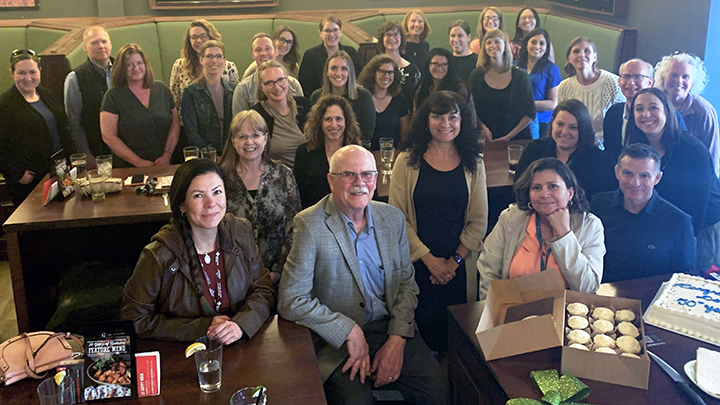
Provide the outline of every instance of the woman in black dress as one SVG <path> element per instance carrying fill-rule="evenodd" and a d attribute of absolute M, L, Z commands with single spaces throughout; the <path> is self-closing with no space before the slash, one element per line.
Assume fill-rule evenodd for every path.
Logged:
<path fill-rule="evenodd" d="M 431 28 L 423 12 L 418 9 L 411 9 L 405 16 L 402 22 L 402 26 L 407 37 L 405 51 L 402 53 L 404 58 L 417 66 L 422 66 L 426 63 L 428 58 L 429 44 L 426 39 L 431 33 Z"/>
<path fill-rule="evenodd" d="M 380 150 L 379 140 L 384 137 L 393 138 L 395 146 L 399 146 L 402 136 L 408 132 L 410 124 L 410 105 L 407 99 L 400 92 L 400 73 L 397 65 L 391 57 L 385 54 L 376 56 L 365 66 L 357 81 L 366 88 L 371 90 L 376 113 L 376 122 L 374 134 L 371 140 L 371 150 Z"/>
<path fill-rule="evenodd" d="M 470 106 L 474 108 L 469 86 L 465 81 L 460 78 L 458 71 L 458 67 L 452 53 L 443 48 L 433 48 L 429 53 L 429 59 L 427 64 L 423 68 L 422 81 L 420 86 L 414 97 L 413 104 L 413 111 L 417 110 L 420 106 L 433 92 L 446 90 L 456 92 L 466 99 Z"/>
<path fill-rule="evenodd" d="M 447 306 L 467 302 L 465 260 L 469 253 L 480 251 L 487 224 L 487 195 L 484 164 L 479 157 L 481 145 L 475 129 L 470 108 L 458 94 L 446 91 L 439 91 L 430 96 L 414 116 L 410 134 L 394 166 L 389 198 L 389 202 L 404 212 L 407 221 L 411 258 L 416 269 L 415 278 L 420 290 L 416 312 L 416 319 L 421 335 L 431 349 L 440 352 L 447 351 Z"/>
<path fill-rule="evenodd" d="M 74 153 L 75 146 L 68 129 L 67 117 L 61 101 L 48 89 L 40 87 L 40 70 L 34 50 L 15 50 L 10 58 L 11 72 L 14 82 L 13 86 L 0 96 L 0 170 L 6 181 L 9 196 L 16 207 L 21 203 L 53 166 L 51 156 L 62 148 L 64 152 L 62 158 Z"/>

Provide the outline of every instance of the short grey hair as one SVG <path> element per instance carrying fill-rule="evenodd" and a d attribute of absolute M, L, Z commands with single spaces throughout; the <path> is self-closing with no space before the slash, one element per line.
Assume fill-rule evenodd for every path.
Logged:
<path fill-rule="evenodd" d="M 664 87 L 663 82 L 663 78 L 667 76 L 671 67 L 674 62 L 681 62 L 693 67 L 693 84 L 690 90 L 690 94 L 695 95 L 701 95 L 709 81 L 707 71 L 702 61 L 699 57 L 686 53 L 675 52 L 675 53 L 663 57 L 661 61 L 655 66 L 655 86 L 665 91 L 667 91 Z"/>

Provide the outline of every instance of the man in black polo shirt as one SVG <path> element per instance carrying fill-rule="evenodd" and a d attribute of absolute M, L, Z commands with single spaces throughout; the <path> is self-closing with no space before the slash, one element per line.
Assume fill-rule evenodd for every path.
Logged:
<path fill-rule="evenodd" d="M 595 194 L 592 199 L 592 212 L 602 220 L 604 228 L 606 252 L 604 259 L 603 282 L 612 282 L 671 273 L 696 273 L 697 245 L 693 230 L 691 217 L 661 197 L 654 189 L 662 177 L 660 165 L 661 157 L 651 146 L 642 144 L 631 144 L 621 152 L 615 171 L 620 186 L 619 190 Z"/>
<path fill-rule="evenodd" d="M 88 55 L 88 60 L 67 75 L 64 86 L 64 99 L 70 128 L 76 142 L 78 151 L 88 154 L 88 164 L 92 167 L 96 166 L 94 156 L 111 153 L 110 148 L 103 142 L 100 129 L 99 116 L 102 99 L 110 84 L 113 60 L 110 55 L 112 50 L 112 43 L 105 28 L 98 26 L 93 26 L 86 29 L 83 35 L 83 49 Z"/>

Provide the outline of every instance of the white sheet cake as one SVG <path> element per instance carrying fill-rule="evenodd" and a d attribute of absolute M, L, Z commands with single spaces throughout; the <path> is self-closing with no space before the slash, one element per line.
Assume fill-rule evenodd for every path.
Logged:
<path fill-rule="evenodd" d="M 644 315 L 645 322 L 650 324 L 717 345 L 720 345 L 720 283 L 702 278 L 683 274 L 674 274 L 670 280 L 662 285 L 650 306 Z"/>

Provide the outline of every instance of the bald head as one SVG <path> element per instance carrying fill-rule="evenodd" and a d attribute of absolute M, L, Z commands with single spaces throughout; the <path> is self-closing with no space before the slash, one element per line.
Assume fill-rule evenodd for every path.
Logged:
<path fill-rule="evenodd" d="M 371 152 L 359 145 L 348 145 L 341 148 L 333 154 L 330 160 L 330 172 L 336 172 L 343 171 L 342 166 L 343 162 L 363 155 L 372 165 L 372 170 L 376 169 L 375 159 Z"/>
<path fill-rule="evenodd" d="M 653 74 L 654 74 L 652 65 L 640 59 L 631 59 L 624 63 L 620 66 L 618 83 L 622 92 L 625 96 L 628 103 L 631 103 L 638 91 L 642 89 L 651 87 L 653 84 Z"/>
<path fill-rule="evenodd" d="M 356 145 L 348 145 L 335 152 L 330 160 L 330 173 L 328 179 L 334 201 L 338 208 L 356 224 L 358 219 L 363 217 L 365 208 L 369 203 L 375 191 L 377 176 L 376 163 L 373 155 L 363 147 Z"/>

